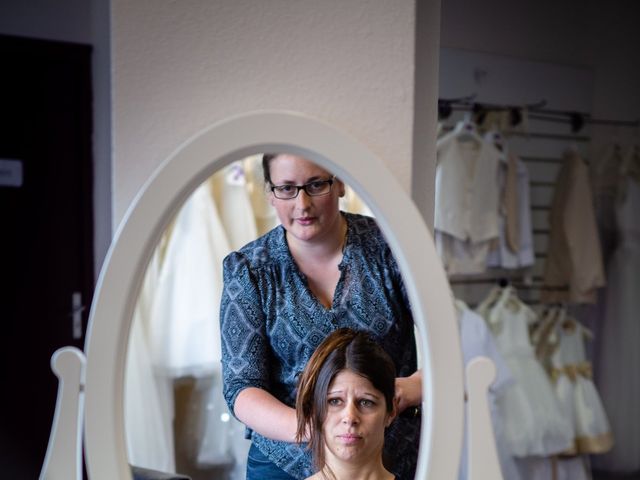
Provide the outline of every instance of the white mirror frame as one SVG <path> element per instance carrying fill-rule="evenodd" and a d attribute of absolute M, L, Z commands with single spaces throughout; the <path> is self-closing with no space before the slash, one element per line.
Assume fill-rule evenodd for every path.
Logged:
<path fill-rule="evenodd" d="M 374 154 L 350 136 L 322 122 L 291 112 L 256 112 L 235 117 L 212 126 L 188 140 L 157 170 L 140 191 L 117 231 L 98 281 L 92 305 L 85 349 L 87 357 L 85 412 L 85 451 L 89 475 L 92 480 L 131 479 L 124 432 L 124 374 L 130 327 L 141 283 L 150 257 L 166 226 L 192 191 L 214 172 L 234 161 L 256 153 L 285 151 L 305 156 L 336 174 L 357 192 L 374 213 L 397 260 L 407 288 L 418 333 L 418 341 L 423 367 L 423 409 L 420 453 L 416 479 L 443 480 L 457 478 L 463 431 L 463 369 L 458 330 L 450 289 L 430 234 L 416 207 L 396 179 Z"/>

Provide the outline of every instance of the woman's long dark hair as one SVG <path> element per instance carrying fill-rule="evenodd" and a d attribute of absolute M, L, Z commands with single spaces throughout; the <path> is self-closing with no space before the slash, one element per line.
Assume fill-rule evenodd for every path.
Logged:
<path fill-rule="evenodd" d="M 331 383 L 337 374 L 344 370 L 349 370 L 369 380 L 375 388 L 383 394 L 386 402 L 386 411 L 392 413 L 394 404 L 396 370 L 392 360 L 379 344 L 374 341 L 367 333 L 346 328 L 341 328 L 330 334 L 318 347 L 311 357 L 299 380 L 296 403 L 297 423 L 296 441 L 303 442 L 307 432 L 310 432 L 309 448 L 312 452 L 316 469 L 321 470 L 325 464 L 323 427 L 327 412 L 327 394 Z"/>

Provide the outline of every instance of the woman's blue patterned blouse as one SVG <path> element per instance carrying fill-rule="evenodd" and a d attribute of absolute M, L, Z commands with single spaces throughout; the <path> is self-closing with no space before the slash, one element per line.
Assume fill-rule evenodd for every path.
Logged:
<path fill-rule="evenodd" d="M 416 371 L 417 359 L 413 322 L 406 293 L 397 264 L 375 220 L 365 216 L 343 213 L 347 221 L 347 237 L 339 269 L 341 273 L 330 310 L 322 305 L 310 291 L 305 276 L 298 268 L 288 248 L 284 228 L 279 226 L 224 259 L 224 283 L 220 313 L 222 342 L 223 392 L 231 412 L 239 392 L 248 387 L 257 387 L 268 391 L 285 404 L 295 407 L 297 379 L 316 347 L 331 332 L 340 327 L 349 327 L 370 332 L 393 359 L 399 376 L 408 376 Z M 385 457 L 391 461 L 386 464 L 400 478 L 413 479 L 418 449 L 420 419 L 400 416 L 388 430 L 385 440 Z M 296 478 L 305 478 L 313 473 L 310 455 L 305 446 L 269 439 L 254 432 L 249 432 L 255 445 L 276 464 Z"/>

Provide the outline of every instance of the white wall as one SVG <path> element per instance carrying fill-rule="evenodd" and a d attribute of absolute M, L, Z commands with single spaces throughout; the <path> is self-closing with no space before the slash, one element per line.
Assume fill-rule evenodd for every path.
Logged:
<path fill-rule="evenodd" d="M 232 115 L 258 109 L 285 109 L 298 111 L 331 123 L 356 137 L 384 160 L 408 191 L 410 186 L 413 118 L 415 5 L 413 0 L 324 0 L 276 0 L 192 1 L 188 3 L 163 0 L 112 0 L 114 165 L 114 222 L 119 221 L 142 184 L 159 164 L 182 142 L 203 128 Z"/>

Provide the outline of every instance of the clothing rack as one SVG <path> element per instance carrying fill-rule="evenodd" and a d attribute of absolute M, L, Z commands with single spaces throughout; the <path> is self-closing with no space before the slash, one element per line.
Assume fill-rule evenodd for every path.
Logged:
<path fill-rule="evenodd" d="M 539 283 L 533 284 L 525 283 L 523 280 L 514 278 L 507 280 L 503 278 L 490 277 L 452 278 L 448 280 L 451 285 L 481 284 L 505 286 L 510 285 L 519 290 L 537 290 L 560 291 L 567 291 L 569 287 L 563 286 L 549 286 L 542 284 L 543 280 L 542 276 L 534 276 L 531 281 Z"/>
<path fill-rule="evenodd" d="M 582 142 L 586 143 L 591 140 L 591 136 L 570 134 L 561 134 L 538 132 L 523 132 L 515 130 L 508 130 L 503 132 L 505 136 L 517 137 L 521 137 L 529 139 L 541 139 L 565 141 Z M 540 158 L 540 159 L 521 157 L 523 161 L 542 162 L 554 162 L 561 163 L 562 159 L 548 159 Z M 442 131 L 452 131 L 454 127 L 452 126 L 444 126 Z"/>
<path fill-rule="evenodd" d="M 640 119 L 632 120 L 620 120 L 593 118 L 589 112 L 583 112 L 545 108 L 547 103 L 544 99 L 536 103 L 521 105 L 504 105 L 475 101 L 477 94 L 465 97 L 450 99 L 439 98 L 438 103 L 438 111 L 439 119 L 443 120 L 449 117 L 452 111 L 464 111 L 471 112 L 477 117 L 481 118 L 490 111 L 511 111 L 511 123 L 514 127 L 521 122 L 522 114 L 526 109 L 529 119 L 570 124 L 574 133 L 579 132 L 585 124 L 604 125 L 636 128 L 640 127 Z M 569 137 L 573 140 L 578 140 L 574 137 Z M 516 135 L 521 132 L 512 132 Z M 522 134 L 532 136 L 535 134 Z"/>

